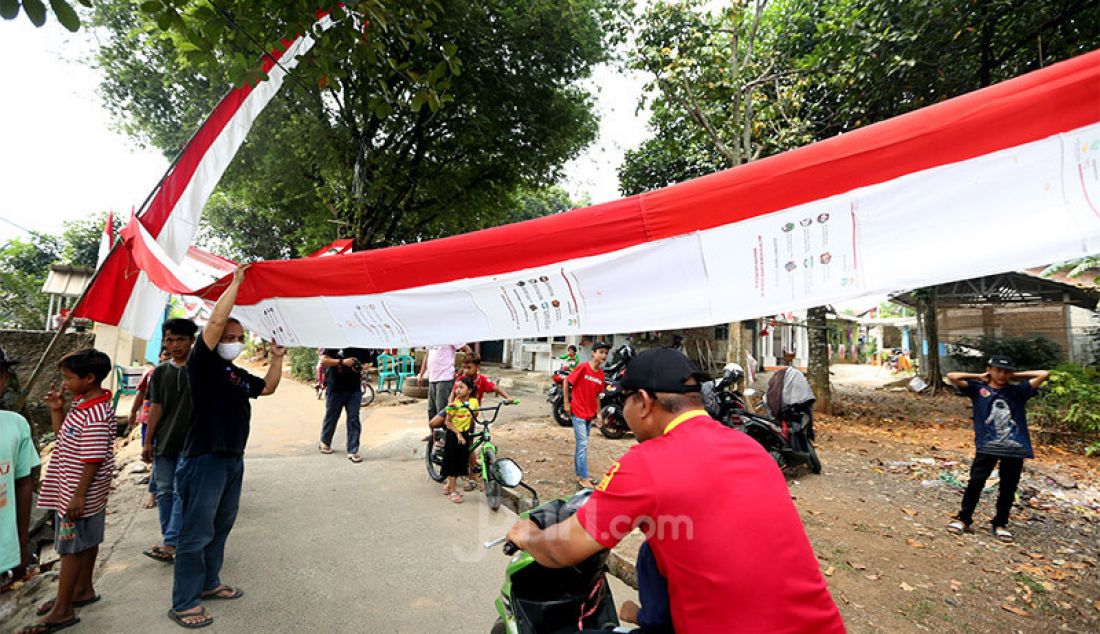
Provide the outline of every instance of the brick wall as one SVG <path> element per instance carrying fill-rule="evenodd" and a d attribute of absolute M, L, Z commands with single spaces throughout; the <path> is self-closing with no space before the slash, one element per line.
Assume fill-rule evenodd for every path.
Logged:
<path fill-rule="evenodd" d="M 937 313 L 941 340 L 945 343 L 953 343 L 964 337 L 977 338 L 985 335 L 999 338 L 1012 337 L 1028 337 L 1041 335 L 1053 340 L 1066 354 L 1068 347 L 1066 327 L 1063 305 L 1059 303 L 1033 306 L 1022 306 L 942 309 Z"/>
<path fill-rule="evenodd" d="M 27 401 L 27 407 L 33 429 L 37 438 L 50 430 L 50 418 L 48 409 L 41 403 L 51 381 L 60 381 L 60 374 L 57 368 L 58 361 L 66 355 L 77 350 L 94 346 L 95 334 L 88 332 L 81 333 L 69 332 L 64 335 L 52 354 L 47 360 L 43 374 L 37 382 Z M 43 331 L 30 331 L 0 330 L 0 344 L 9 356 L 21 362 L 13 368 L 19 379 L 21 387 L 25 387 L 36 365 L 55 333 Z"/>

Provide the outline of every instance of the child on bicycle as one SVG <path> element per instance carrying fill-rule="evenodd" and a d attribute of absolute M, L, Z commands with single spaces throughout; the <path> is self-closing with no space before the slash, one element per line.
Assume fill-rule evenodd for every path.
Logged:
<path fill-rule="evenodd" d="M 440 474 L 446 477 L 447 481 L 443 488 L 443 493 L 454 503 L 462 503 L 462 494 L 457 489 L 457 477 L 467 475 L 469 467 L 469 446 L 473 439 L 473 427 L 476 420 L 476 410 L 479 406 L 479 401 L 473 395 L 476 388 L 473 377 L 464 376 L 456 380 L 451 404 L 443 411 L 437 414 L 432 423 L 437 426 L 441 424 L 446 427 L 446 436 L 444 444 L 444 455 Z"/>

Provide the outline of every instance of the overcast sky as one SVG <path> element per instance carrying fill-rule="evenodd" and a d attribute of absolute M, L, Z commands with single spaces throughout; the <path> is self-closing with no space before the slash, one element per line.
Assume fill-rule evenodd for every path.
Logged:
<path fill-rule="evenodd" d="M 23 234 L 15 225 L 30 230 L 57 232 L 64 220 L 79 219 L 106 209 L 127 215 L 131 207 L 139 205 L 167 167 L 167 162 L 159 152 L 138 147 L 131 139 L 111 129 L 111 122 L 98 93 L 99 71 L 80 61 L 93 50 L 87 33 L 69 34 L 51 18 L 44 28 L 35 29 L 23 15 L 14 21 L 0 21 L 0 142 L 0 245 Z M 598 67 L 591 81 L 601 119 L 601 135 L 598 141 L 567 167 L 564 185 L 575 198 L 588 194 L 594 203 L 618 198 L 617 170 L 625 150 L 637 146 L 646 136 L 645 118 L 634 114 L 641 87 L 640 79 L 622 76 L 617 68 Z"/>

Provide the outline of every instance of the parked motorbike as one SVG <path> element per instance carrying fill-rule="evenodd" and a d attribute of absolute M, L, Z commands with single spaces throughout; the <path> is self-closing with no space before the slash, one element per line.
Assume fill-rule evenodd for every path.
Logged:
<path fill-rule="evenodd" d="M 568 427 L 572 425 L 572 421 L 571 417 L 564 409 L 564 395 L 562 385 L 571 372 L 568 365 L 563 365 L 559 370 L 555 371 L 552 377 L 552 384 L 547 393 L 547 401 L 551 404 L 552 414 L 555 421 L 561 426 Z"/>
<path fill-rule="evenodd" d="M 607 559 L 609 551 L 603 550 L 577 565 L 565 568 L 547 568 L 537 563 L 528 553 L 519 551 L 516 546 L 503 537 L 484 544 L 487 549 L 503 544 L 504 554 L 511 556 L 500 595 L 495 602 L 498 618 L 491 629 L 491 634 L 559 634 L 574 633 L 584 629 L 601 629 L 617 627 L 619 623 L 611 590 L 607 582 Z M 543 528 L 567 520 L 587 501 L 593 491 L 587 489 L 567 498 L 556 499 L 539 506 L 537 492 L 522 482 L 522 471 L 512 459 L 497 460 L 497 478 L 508 487 L 522 486 L 533 493 L 535 508 L 519 515 Z"/>
<path fill-rule="evenodd" d="M 782 469 L 789 469 L 805 463 L 815 475 L 821 473 L 822 466 L 813 444 L 814 436 L 812 416 L 813 399 L 810 391 L 811 398 L 795 403 L 780 403 L 778 420 L 753 412 L 745 396 L 736 389 L 744 375 L 742 368 L 737 364 L 729 364 L 724 369 L 722 377 L 710 385 L 704 384 L 704 401 L 711 416 L 725 425 L 744 432 L 764 447 Z M 799 382 L 806 379 L 796 370 L 789 368 L 781 375 L 777 374 L 772 380 Z M 802 389 L 809 390 L 808 382 Z"/>
<path fill-rule="evenodd" d="M 606 385 L 605 390 L 599 395 L 599 417 L 601 422 L 599 429 L 604 436 L 610 439 L 618 439 L 623 437 L 629 430 L 623 411 L 625 402 L 619 384 L 625 372 L 626 367 L 636 354 L 635 350 L 630 343 L 625 343 L 615 350 L 610 362 L 604 366 Z"/>

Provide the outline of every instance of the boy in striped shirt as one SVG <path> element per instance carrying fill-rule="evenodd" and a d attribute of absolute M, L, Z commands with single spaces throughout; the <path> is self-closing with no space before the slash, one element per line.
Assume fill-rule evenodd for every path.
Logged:
<path fill-rule="evenodd" d="M 54 383 L 44 400 L 50 409 L 53 429 L 57 439 L 41 488 L 38 507 L 56 512 L 55 547 L 62 561 L 56 598 L 39 606 L 38 613 L 42 618 L 36 623 L 21 630 L 21 634 L 33 634 L 56 631 L 78 623 L 74 608 L 94 603 L 100 598 L 95 592 L 92 580 L 99 545 L 103 540 L 106 507 L 114 466 L 113 446 L 116 419 L 112 406 L 111 393 L 99 385 L 111 372 L 111 359 L 102 352 L 89 348 L 67 355 L 59 362 L 64 390 L 73 394 L 73 401 L 66 415 L 64 396 Z"/>

